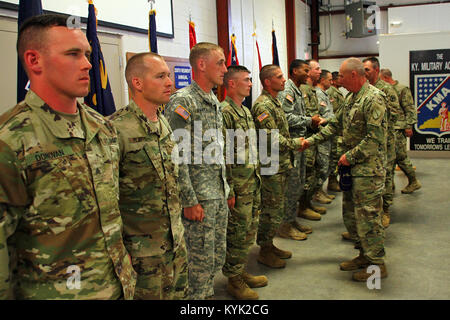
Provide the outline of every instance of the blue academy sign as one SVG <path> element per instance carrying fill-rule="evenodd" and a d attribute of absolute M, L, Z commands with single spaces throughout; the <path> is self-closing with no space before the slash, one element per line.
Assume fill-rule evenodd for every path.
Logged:
<path fill-rule="evenodd" d="M 186 66 L 175 66 L 174 68 L 174 72 L 175 88 L 178 89 L 185 87 L 191 84 L 191 68 Z"/>
<path fill-rule="evenodd" d="M 443 74 L 439 75 L 424 75 L 416 76 L 415 86 L 415 99 L 418 105 L 418 122 L 416 125 L 416 129 L 419 133 L 426 134 L 432 134 L 439 137 L 450 133 L 450 123 L 448 120 L 448 108 L 450 105 L 450 76 Z"/>

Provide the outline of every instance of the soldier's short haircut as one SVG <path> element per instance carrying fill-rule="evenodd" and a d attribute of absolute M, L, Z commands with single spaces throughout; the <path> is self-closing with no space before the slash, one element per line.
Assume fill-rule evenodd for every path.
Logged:
<path fill-rule="evenodd" d="M 339 72 L 337 71 L 333 72 L 332 73 L 332 80 L 334 80 L 334 81 L 338 79 L 339 75 Z"/>
<path fill-rule="evenodd" d="M 189 57 L 189 61 L 192 68 L 196 68 L 196 64 L 198 60 L 199 59 L 209 55 L 211 51 L 216 50 L 223 52 L 223 49 L 219 46 L 215 44 L 206 42 L 202 42 L 198 43 L 191 49 Z"/>
<path fill-rule="evenodd" d="M 385 68 L 387 69 L 382 69 L 380 70 L 380 74 L 386 77 L 391 78 L 392 78 L 392 73 L 389 69 Z"/>
<path fill-rule="evenodd" d="M 239 65 L 232 65 L 227 68 L 227 73 L 225 73 L 224 77 L 223 82 L 226 88 L 228 88 L 228 81 L 235 78 L 236 74 L 240 73 L 241 72 L 251 73 L 245 66 Z"/>
<path fill-rule="evenodd" d="M 329 73 L 330 75 L 330 71 L 323 69 L 325 70 L 322 70 L 319 78 L 319 82 L 323 79 L 327 77 L 328 75 Z"/>
<path fill-rule="evenodd" d="M 351 57 L 344 61 L 345 65 L 347 71 L 356 71 L 359 76 L 364 76 L 365 78 L 365 71 L 363 63 L 360 59 L 353 57 Z"/>
<path fill-rule="evenodd" d="M 45 48 L 46 40 L 45 33 L 52 27 L 56 27 L 58 26 L 67 27 L 67 16 L 59 14 L 45 14 L 31 17 L 24 21 L 24 22 L 19 29 L 18 34 L 17 42 L 16 46 L 19 58 L 23 66 L 25 66 L 24 61 L 24 52 L 31 49 L 36 50 L 41 50 Z"/>
<path fill-rule="evenodd" d="M 161 56 L 155 53 L 151 52 L 143 52 L 135 55 L 130 58 L 127 63 L 125 70 L 125 78 L 130 89 L 134 94 L 134 89 L 132 85 L 132 79 L 135 77 L 143 77 L 147 69 L 145 62 L 145 57 L 153 57 L 158 58 L 164 60 Z"/>
<path fill-rule="evenodd" d="M 280 69 L 281 68 L 277 65 L 270 64 L 270 65 L 264 65 L 260 71 L 259 77 L 261 82 L 264 87 L 264 81 L 267 79 L 271 78 L 274 74 L 276 70 Z"/>
<path fill-rule="evenodd" d="M 363 63 L 367 62 L 365 61 L 370 61 L 374 67 L 376 69 L 380 67 L 379 60 L 375 57 L 368 57 L 363 60 Z"/>
<path fill-rule="evenodd" d="M 290 63 L 289 70 L 289 74 L 292 75 L 294 70 L 295 69 L 300 67 L 304 65 L 309 65 L 306 61 L 299 59 L 295 59 Z"/>

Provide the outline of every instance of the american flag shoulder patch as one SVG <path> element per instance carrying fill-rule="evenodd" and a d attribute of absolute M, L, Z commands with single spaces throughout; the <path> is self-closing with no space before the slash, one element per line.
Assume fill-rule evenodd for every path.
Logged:
<path fill-rule="evenodd" d="M 173 111 L 176 113 L 181 116 L 184 120 L 186 120 L 190 117 L 190 113 L 182 106 L 180 105 Z"/>
<path fill-rule="evenodd" d="M 294 98 L 290 95 L 288 94 L 286 97 L 286 99 L 292 103 L 294 102 Z"/>
<path fill-rule="evenodd" d="M 263 112 L 262 114 L 257 117 L 257 118 L 259 121 L 260 122 L 261 122 L 269 116 L 266 112 Z"/>

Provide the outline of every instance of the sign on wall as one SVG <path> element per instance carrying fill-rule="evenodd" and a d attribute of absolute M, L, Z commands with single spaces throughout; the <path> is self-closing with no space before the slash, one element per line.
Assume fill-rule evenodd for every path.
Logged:
<path fill-rule="evenodd" d="M 410 51 L 410 87 L 416 104 L 418 121 L 414 128 L 414 134 L 410 140 L 410 149 L 420 151 L 450 151 L 450 123 L 449 118 L 450 96 L 450 49 Z"/>

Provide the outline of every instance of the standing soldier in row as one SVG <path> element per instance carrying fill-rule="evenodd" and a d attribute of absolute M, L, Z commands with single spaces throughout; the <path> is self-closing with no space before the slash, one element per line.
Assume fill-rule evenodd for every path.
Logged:
<path fill-rule="evenodd" d="M 182 140 L 178 145 L 181 161 L 179 168 L 179 182 L 181 202 L 184 211 L 183 222 L 185 229 L 185 236 L 188 253 L 189 298 L 199 300 L 210 298 L 214 295 L 214 277 L 223 267 L 226 254 L 226 235 L 228 216 L 227 198 L 229 189 L 226 180 L 225 162 L 223 156 L 224 143 L 223 134 L 223 121 L 220 104 L 212 90 L 217 85 L 222 85 L 224 76 L 227 71 L 223 49 L 215 44 L 203 42 L 194 46 L 190 53 L 189 59 L 193 72 L 193 83 L 172 95 L 166 107 L 166 114 L 175 136 L 181 136 Z"/>
<path fill-rule="evenodd" d="M 257 261 L 271 268 L 281 268 L 285 267 L 286 263 L 283 259 L 287 259 L 292 256 L 292 252 L 281 250 L 274 246 L 273 239 L 283 219 L 285 212 L 285 203 L 287 174 L 292 167 L 292 152 L 300 150 L 302 138 L 290 138 L 288 123 L 280 102 L 277 97 L 279 93 L 284 90 L 286 80 L 279 66 L 273 65 L 265 65 L 260 72 L 260 78 L 263 88 L 263 92 L 256 100 L 252 108 L 252 114 L 257 129 L 262 129 L 266 131 L 268 135 L 268 144 L 272 145 L 271 150 L 271 154 L 278 151 L 279 157 L 279 169 L 275 172 L 271 172 L 271 175 L 262 175 L 262 190 L 261 195 L 262 203 L 262 207 L 257 236 L 257 244 L 261 247 Z M 273 150 L 273 143 L 276 138 L 279 142 L 279 146 L 278 150 Z M 264 168 L 263 163 L 260 167 Z"/>
<path fill-rule="evenodd" d="M 343 152 L 339 161 L 339 166 L 350 166 L 352 184 L 350 190 L 343 193 L 343 216 L 345 225 L 360 249 L 360 253 L 358 257 L 340 264 L 340 268 L 345 271 L 363 269 L 352 274 L 352 280 L 364 282 L 373 274 L 368 269 L 370 265 L 377 265 L 380 269 L 380 278 L 387 277 L 387 271 L 384 261 L 385 254 L 384 243 L 385 234 L 381 221 L 385 176 L 386 133 L 387 129 L 386 100 L 382 92 L 366 82 L 364 66 L 358 58 L 349 58 L 342 63 L 339 72 L 342 84 L 350 93 L 347 97 L 344 107 L 320 132 L 303 141 L 303 148 L 322 142 L 336 133 L 340 126 L 343 131 Z"/>
<path fill-rule="evenodd" d="M 396 157 L 395 144 L 395 131 L 394 127 L 401 110 L 396 92 L 395 91 L 392 86 L 379 78 L 379 74 L 380 68 L 378 59 L 375 57 L 370 57 L 363 60 L 367 80 L 374 86 L 384 92 L 387 100 L 388 126 L 387 144 L 386 163 L 386 173 L 385 192 L 383 196 L 383 226 L 388 227 L 390 219 L 390 206 L 392 205 L 394 192 L 393 187 L 395 161 Z"/>
<path fill-rule="evenodd" d="M 308 77 L 309 69 L 309 64 L 302 60 L 296 59 L 291 62 L 289 69 L 289 78 L 285 85 L 285 90 L 279 93 L 278 97 L 280 101 L 288 123 L 290 136 L 293 138 L 305 137 L 307 128 L 317 128 L 321 120 L 319 116 L 310 117 L 306 115 L 305 104 L 302 94 L 299 88 L 301 84 L 305 84 Z M 302 152 L 294 152 L 294 159 L 293 168 L 289 171 L 287 181 L 287 189 L 285 209 L 286 211 L 284 220 L 278 231 L 280 237 L 296 240 L 303 240 L 307 238 L 306 234 L 312 233 L 312 228 L 301 224 L 296 221 L 299 200 L 303 197 L 306 167 L 305 160 L 305 154 Z"/>
<path fill-rule="evenodd" d="M 328 184 L 327 189 L 330 191 L 339 192 L 341 191 L 337 179 L 337 165 L 339 158 L 342 153 L 341 149 L 342 139 L 342 132 L 340 132 L 331 138 L 331 151 L 330 162 L 331 172 L 328 178 Z M 339 89 L 341 86 L 337 71 L 332 72 L 332 78 L 331 85 L 327 91 L 326 91 L 328 95 L 333 106 L 333 113 L 337 114 L 340 109 L 342 108 L 345 101 L 345 98 L 343 94 Z"/>
<path fill-rule="evenodd" d="M 176 147 L 170 136 L 172 132 L 168 122 L 158 109 L 159 105 L 167 103 L 170 97 L 172 85 L 169 68 L 161 56 L 150 52 L 134 55 L 127 63 L 125 75 L 132 97 L 130 104 L 114 113 L 110 118 L 118 131 L 120 150 L 120 197 L 119 204 L 124 226 L 124 242 L 132 258 L 133 266 L 138 275 L 134 299 L 185 299 L 187 292 L 187 255 L 184 237 L 184 229 L 181 219 L 181 209 L 177 179 L 179 166 L 174 162 L 171 156 Z"/>
<path fill-rule="evenodd" d="M 304 192 L 302 198 L 300 199 L 299 216 L 300 217 L 310 220 L 321 220 L 321 214 L 326 214 L 326 208 L 319 206 L 312 205 L 312 201 L 317 185 L 317 170 L 316 165 L 317 147 L 313 146 L 305 151 L 306 172 L 305 179 Z M 301 85 L 300 89 L 303 94 L 306 110 L 306 115 L 311 117 L 315 116 L 319 116 L 319 109 L 315 86 L 320 78 L 321 70 L 319 63 L 312 59 L 309 63 L 310 69 L 306 83 Z M 307 128 L 306 138 L 317 132 L 317 129 Z M 330 199 L 327 203 L 331 202 Z"/>
<path fill-rule="evenodd" d="M 317 163 L 318 171 L 317 190 L 316 195 L 322 198 L 328 198 L 333 200 L 336 196 L 327 194 L 323 189 L 324 184 L 331 172 L 330 162 L 331 148 L 331 139 L 318 145 L 317 150 Z M 325 120 L 329 121 L 334 115 L 333 110 L 333 106 L 327 93 L 326 92 L 331 85 L 332 74 L 327 70 L 322 70 L 319 80 L 316 87 L 316 93 L 319 104 L 319 114 L 324 117 Z"/>
<path fill-rule="evenodd" d="M 224 122 L 224 129 L 228 129 L 227 134 L 226 155 L 227 180 L 230 187 L 230 193 L 228 199 L 234 202 L 230 207 L 230 213 L 227 232 L 227 251 L 225 263 L 222 272 L 228 279 L 227 291 L 237 299 L 258 299 L 258 294 L 252 288 L 267 286 L 268 281 L 265 276 L 254 276 L 245 271 L 245 267 L 247 263 L 249 251 L 255 240 L 258 226 L 261 202 L 261 179 L 259 173 L 256 130 L 251 113 L 242 103 L 245 97 L 249 96 L 252 85 L 250 77 L 250 72 L 245 66 L 230 66 L 224 78 L 224 84 L 227 90 L 227 97 L 222 103 L 222 110 Z M 246 140 L 241 141 L 241 137 Z"/>
<path fill-rule="evenodd" d="M 419 181 L 416 177 L 415 171 L 407 153 L 407 137 L 412 137 L 413 133 L 413 127 L 417 121 L 417 113 L 412 95 L 410 90 L 407 86 L 401 85 L 398 81 L 394 81 L 391 71 L 388 69 L 382 69 L 380 73 L 380 78 L 393 86 L 397 94 L 401 108 L 399 116 L 395 125 L 396 148 L 396 160 L 394 166 L 397 164 L 408 178 L 408 185 L 400 192 L 408 194 L 413 192 L 421 188 L 421 185 Z"/>
<path fill-rule="evenodd" d="M 83 104 L 77 102 L 77 98 L 86 96 L 89 91 L 90 45 L 81 29 L 67 28 L 67 17 L 59 15 L 39 15 L 28 19 L 21 27 L 18 34 L 18 55 L 30 80 L 30 88 L 24 100 L 0 117 L 0 298 L 13 299 L 132 299 L 136 282 L 136 275 L 122 238 L 123 226 L 118 204 L 119 186 L 119 146 L 115 128 L 97 112 Z"/>

